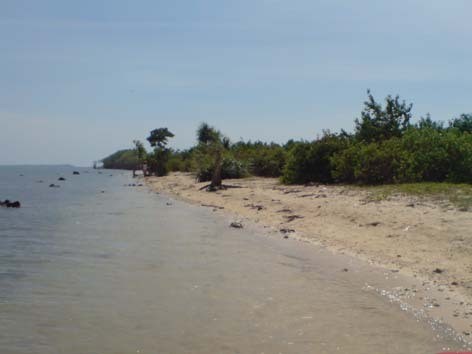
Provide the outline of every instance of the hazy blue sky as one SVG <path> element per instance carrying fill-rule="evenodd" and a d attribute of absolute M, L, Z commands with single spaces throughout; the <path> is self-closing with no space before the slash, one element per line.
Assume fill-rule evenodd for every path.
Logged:
<path fill-rule="evenodd" d="M 290 138 L 313 139 L 324 127 L 333 130 L 352 129 L 354 118 L 359 115 L 368 87 L 380 99 L 390 92 L 414 103 L 415 117 L 431 112 L 433 119 L 447 120 L 463 112 L 472 112 L 472 20 L 472 0 L 402 0 L 390 1 L 368 0 L 170 0 L 166 1 L 154 0 L 0 0 L 0 164 L 21 163 L 69 163 L 86 165 L 120 148 L 128 147 L 133 139 L 144 139 L 152 128 L 166 126 L 177 135 L 171 142 L 172 147 L 183 148 L 193 145 L 196 128 L 202 120 L 211 123 L 235 140 L 240 138 L 284 142 Z"/>

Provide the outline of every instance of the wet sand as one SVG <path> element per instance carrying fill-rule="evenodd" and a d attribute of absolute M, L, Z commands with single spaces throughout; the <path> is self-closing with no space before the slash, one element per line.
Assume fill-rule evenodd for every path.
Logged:
<path fill-rule="evenodd" d="M 366 191 L 340 186 L 282 186 L 275 179 L 257 178 L 224 181 L 239 188 L 232 188 L 214 193 L 199 191 L 204 184 L 195 182 L 190 174 L 177 173 L 166 177 L 147 179 L 148 185 L 155 191 L 169 194 L 196 205 L 204 206 L 218 214 L 246 223 L 254 223 L 276 238 L 288 237 L 325 248 L 336 254 L 346 254 L 362 260 L 366 263 L 383 268 L 387 278 L 402 276 L 412 281 L 412 286 L 391 287 L 387 295 L 396 297 L 423 313 L 422 316 L 448 323 L 467 341 L 471 341 L 472 319 L 472 213 L 441 206 L 436 203 L 400 196 L 381 202 L 374 202 L 370 200 Z"/>

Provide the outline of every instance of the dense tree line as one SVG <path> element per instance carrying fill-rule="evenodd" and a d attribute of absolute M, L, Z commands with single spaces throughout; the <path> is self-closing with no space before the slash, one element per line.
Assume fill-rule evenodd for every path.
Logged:
<path fill-rule="evenodd" d="M 446 123 L 432 120 L 429 115 L 414 124 L 412 120 L 412 106 L 398 97 L 387 96 L 383 105 L 375 100 L 369 90 L 360 118 L 354 120 L 354 133 L 324 131 L 322 135 L 311 141 L 290 141 L 283 145 L 272 143 L 244 141 L 232 142 L 217 129 L 203 122 L 197 131 L 197 143 L 192 148 L 181 151 L 167 148 L 167 140 L 174 136 L 166 127 L 153 130 L 147 139 L 154 151 L 148 153 L 141 142 L 135 141 L 135 148 L 119 151 L 103 160 L 104 168 L 117 168 L 136 169 L 145 164 L 151 174 L 161 176 L 170 171 L 194 172 L 199 181 L 209 181 L 212 189 L 220 187 L 223 179 L 251 176 L 279 177 L 284 184 L 300 184 L 310 182 L 372 184 L 432 181 L 437 182 L 443 181 L 472 183 L 472 114 L 464 114 Z"/>

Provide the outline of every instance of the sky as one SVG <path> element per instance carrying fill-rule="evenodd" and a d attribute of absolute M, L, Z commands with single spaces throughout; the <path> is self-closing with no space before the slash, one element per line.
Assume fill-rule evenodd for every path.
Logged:
<path fill-rule="evenodd" d="M 354 119 L 360 115 L 368 88 L 379 101 L 390 93 L 414 104 L 413 115 L 417 118 L 430 113 L 433 119 L 446 121 L 463 113 L 472 112 L 472 20 L 472 0 L 403 0 L 389 1 L 367 0 L 109 0 L 0 0 L 0 164 L 69 164 L 87 166 L 119 149 L 131 147 L 134 139 L 145 140 L 150 130 L 167 126 L 175 135 L 169 146 L 183 149 L 195 144 L 195 130 L 204 121 L 214 125 L 233 140 L 259 140 L 283 143 L 290 139 L 314 139 L 323 129 L 352 131 Z"/>

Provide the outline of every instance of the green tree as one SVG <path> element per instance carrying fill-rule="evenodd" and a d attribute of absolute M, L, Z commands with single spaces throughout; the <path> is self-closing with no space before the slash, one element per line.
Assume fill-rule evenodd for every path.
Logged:
<path fill-rule="evenodd" d="M 212 160 L 213 168 L 212 176 L 210 185 L 208 186 L 208 190 L 213 191 L 222 188 L 222 173 L 224 154 L 230 147 L 230 142 L 228 138 L 223 136 L 220 132 L 206 123 L 202 123 L 197 130 L 197 138 L 199 150 L 205 155 L 209 156 Z"/>
<path fill-rule="evenodd" d="M 395 137 L 400 137 L 409 126 L 412 115 L 411 111 L 413 106 L 412 104 L 406 104 L 405 101 L 400 102 L 399 96 L 393 97 L 389 94 L 385 100 L 385 107 L 376 102 L 369 89 L 368 92 L 368 100 L 364 102 L 364 109 L 361 113 L 361 119 L 355 119 L 355 135 L 357 139 L 368 143 L 373 142 L 380 142 Z"/>
<path fill-rule="evenodd" d="M 460 117 L 453 119 L 449 124 L 451 128 L 454 128 L 458 130 L 463 133 L 467 132 L 468 133 L 472 133 L 472 114 L 461 114 Z"/>
<path fill-rule="evenodd" d="M 154 147 L 154 151 L 152 155 L 150 155 L 150 170 L 158 176 L 165 176 L 168 172 L 168 168 L 167 164 L 169 159 L 170 153 L 170 149 L 167 148 L 168 138 L 174 137 L 174 134 L 167 129 L 169 128 L 159 128 L 151 131 L 149 136 L 147 139 L 151 146 Z"/>
<path fill-rule="evenodd" d="M 162 148 L 166 148 L 168 138 L 170 138 L 174 137 L 174 134 L 167 129 L 169 128 L 159 128 L 151 131 L 149 136 L 147 139 L 151 146 L 153 147 Z"/>

